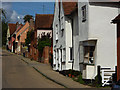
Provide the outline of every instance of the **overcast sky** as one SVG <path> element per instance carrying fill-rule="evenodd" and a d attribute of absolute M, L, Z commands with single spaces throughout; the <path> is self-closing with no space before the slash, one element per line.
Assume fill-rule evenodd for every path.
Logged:
<path fill-rule="evenodd" d="M 33 15 L 35 18 L 35 14 L 53 14 L 54 12 L 54 2 L 2 2 L 2 8 L 4 8 L 6 12 L 7 18 L 8 21 L 12 23 L 16 23 L 17 21 L 22 22 L 24 21 L 22 19 L 25 15 L 30 14 L 28 15 Z M 21 18 L 20 20 L 18 17 L 18 16 Z"/>

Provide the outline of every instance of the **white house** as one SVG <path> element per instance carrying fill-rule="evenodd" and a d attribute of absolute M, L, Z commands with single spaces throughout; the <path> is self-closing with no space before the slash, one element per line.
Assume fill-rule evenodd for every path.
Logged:
<path fill-rule="evenodd" d="M 116 25 L 111 24 L 111 19 L 114 19 L 114 16 L 118 15 L 118 7 L 116 3 L 110 3 L 88 2 L 79 2 L 78 7 L 79 33 L 79 44 L 77 41 L 78 48 L 76 45 L 75 49 L 79 51 L 80 51 L 77 55 L 77 51 L 74 51 L 76 56 L 75 60 L 79 60 L 79 64 L 79 65 L 77 65 L 78 63 L 74 63 L 74 69 L 80 69 L 80 70 L 83 74 L 83 78 L 88 79 L 94 79 L 97 73 L 97 66 L 101 65 L 101 68 L 108 68 L 108 67 L 114 70 L 115 70 L 115 66 L 117 66 L 117 42 L 116 37 L 117 37 L 115 29 L 116 29 Z"/>
<path fill-rule="evenodd" d="M 53 26 L 53 56 L 54 60 L 53 62 L 54 66 L 53 69 L 56 70 L 66 70 L 71 69 L 79 71 L 83 72 L 82 73 L 83 79 L 94 79 L 94 78 L 97 74 L 97 66 L 101 66 L 101 68 L 109 68 L 115 70 L 115 66 L 117 66 L 117 43 L 116 36 L 117 38 L 116 31 L 116 25 L 112 24 L 111 21 L 114 17 L 118 15 L 118 5 L 117 3 L 101 2 L 103 3 L 97 2 L 82 2 L 78 1 L 80 2 L 73 2 L 70 5 L 70 2 L 62 2 L 60 3 L 56 2 L 55 6 L 55 10 Z M 71 9 L 72 11 L 69 10 Z"/>
<path fill-rule="evenodd" d="M 58 70 L 59 71 L 72 69 L 72 67 L 73 63 L 72 65 L 73 60 L 72 55 L 73 57 L 72 52 L 73 52 L 72 49 L 72 31 L 73 33 L 72 28 L 72 20 L 70 15 L 76 10 L 76 7 L 77 3 L 75 2 L 76 3 L 70 2 L 60 2 L 56 1 L 55 6 L 54 20 L 53 23 L 53 68 L 54 70 Z"/>

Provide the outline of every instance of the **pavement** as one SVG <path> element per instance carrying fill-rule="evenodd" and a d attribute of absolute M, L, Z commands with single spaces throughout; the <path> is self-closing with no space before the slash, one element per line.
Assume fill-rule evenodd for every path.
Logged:
<path fill-rule="evenodd" d="M 65 87 L 66 88 L 92 88 L 90 86 L 84 85 L 72 80 L 72 79 L 59 73 L 60 72 L 53 71 L 51 66 L 49 64 L 45 64 L 32 60 L 31 60 L 28 58 L 26 58 L 20 55 L 18 55 L 19 58 L 26 63 L 32 67 L 38 72 L 42 75 L 54 82 Z"/>

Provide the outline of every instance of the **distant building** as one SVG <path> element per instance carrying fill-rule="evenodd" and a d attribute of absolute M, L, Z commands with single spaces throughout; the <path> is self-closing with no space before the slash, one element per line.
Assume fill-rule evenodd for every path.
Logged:
<path fill-rule="evenodd" d="M 26 51 L 24 50 L 25 44 L 25 40 L 27 36 L 27 32 L 29 31 L 29 22 L 28 21 L 24 24 L 26 25 L 20 25 L 22 24 L 18 25 L 18 26 L 14 34 L 15 34 L 16 38 L 15 36 L 15 53 L 21 54 L 22 53 Z"/>
<path fill-rule="evenodd" d="M 37 61 L 39 60 L 40 55 L 41 55 L 43 54 L 39 53 L 37 45 L 38 43 L 38 38 L 42 38 L 41 37 L 44 33 L 45 35 L 49 34 L 51 39 L 52 37 L 52 26 L 53 18 L 53 14 L 36 14 L 35 21 L 35 27 L 33 33 L 34 33 L 31 38 L 32 40 L 30 46 L 30 58 L 31 58 Z"/>
<path fill-rule="evenodd" d="M 12 34 L 15 32 L 17 25 L 12 23 L 10 23 L 8 24 L 7 37 L 7 44 L 6 42 L 7 49 L 11 51 L 12 53 L 14 50 L 14 48 L 13 45 L 14 47 L 13 43 L 15 39 Z"/>

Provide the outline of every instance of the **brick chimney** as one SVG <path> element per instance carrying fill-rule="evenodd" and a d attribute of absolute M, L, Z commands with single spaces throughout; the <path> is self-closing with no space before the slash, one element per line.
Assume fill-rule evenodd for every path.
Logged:
<path fill-rule="evenodd" d="M 30 31 L 33 30 L 34 30 L 34 20 L 32 19 L 30 19 Z"/>

